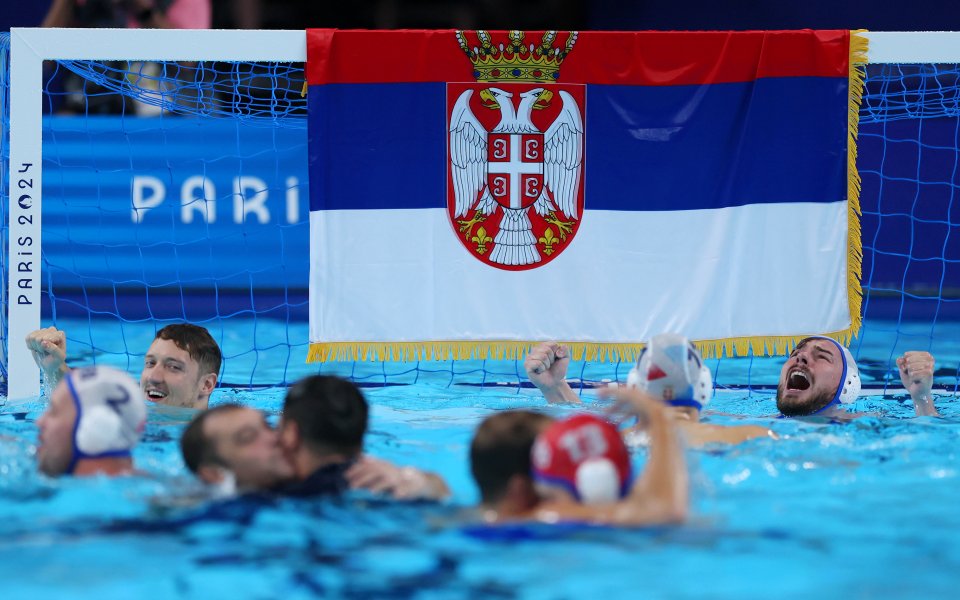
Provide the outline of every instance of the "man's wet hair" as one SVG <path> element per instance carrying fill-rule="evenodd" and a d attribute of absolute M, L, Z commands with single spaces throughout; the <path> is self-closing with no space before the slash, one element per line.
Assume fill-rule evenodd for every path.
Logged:
<path fill-rule="evenodd" d="M 368 424 L 368 405 L 360 389 L 351 382 L 336 376 L 313 375 L 302 379 L 290 387 L 286 395 L 283 412 L 283 421 L 296 423 L 303 443 L 312 451 L 326 454 L 340 453 L 352 456 L 359 454 L 363 448 L 363 440 Z"/>
<path fill-rule="evenodd" d="M 480 491 L 482 502 L 486 504 L 493 504 L 499 501 L 506 492 L 511 478 L 516 475 L 531 477 L 531 451 L 536 438 L 553 420 L 549 415 L 523 410 L 513 410 L 500 412 L 484 420 L 478 428 L 471 443 L 470 454 L 471 471 Z"/>
<path fill-rule="evenodd" d="M 188 323 L 169 324 L 157 332 L 154 339 L 172 340 L 178 348 L 187 352 L 191 358 L 198 363 L 201 376 L 211 373 L 219 375 L 222 361 L 221 349 L 206 328 Z"/>
<path fill-rule="evenodd" d="M 212 415 L 231 412 L 245 408 L 239 404 L 231 403 L 216 406 L 202 411 L 193 418 L 184 431 L 180 441 L 181 452 L 185 464 L 192 473 L 196 474 L 201 466 L 208 465 L 218 465 L 223 466 L 223 462 L 217 453 L 212 439 L 205 435 L 203 430 L 206 420 Z"/>

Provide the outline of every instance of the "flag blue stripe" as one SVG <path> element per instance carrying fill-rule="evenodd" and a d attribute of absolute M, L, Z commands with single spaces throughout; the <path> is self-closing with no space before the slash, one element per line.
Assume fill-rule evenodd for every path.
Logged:
<path fill-rule="evenodd" d="M 847 82 L 844 78 L 764 78 L 753 82 L 693 86 L 651 87 L 591 85 L 587 87 L 585 169 L 585 206 L 587 210 L 688 210 L 783 202 L 834 202 L 846 198 L 846 166 Z M 404 84 L 331 84 L 309 88 L 311 210 L 360 209 L 443 208 L 446 204 L 446 85 L 442 83 Z"/>

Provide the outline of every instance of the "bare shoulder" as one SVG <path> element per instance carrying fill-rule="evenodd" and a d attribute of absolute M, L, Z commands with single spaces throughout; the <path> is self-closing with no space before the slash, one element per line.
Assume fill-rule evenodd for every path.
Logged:
<path fill-rule="evenodd" d="M 762 438 L 778 439 L 773 431 L 763 426 L 747 424 L 741 425 L 719 425 L 699 423 L 691 423 L 683 429 L 688 445 L 692 447 L 701 447 L 710 443 L 739 444 L 753 439 Z"/>
<path fill-rule="evenodd" d="M 602 525 L 640 526 L 657 522 L 652 518 L 647 518 L 643 515 L 630 514 L 637 511 L 628 510 L 623 503 L 600 505 L 587 505 L 571 502 L 547 502 L 541 504 L 530 513 L 527 520 L 548 524 L 569 523 L 578 523 Z"/>

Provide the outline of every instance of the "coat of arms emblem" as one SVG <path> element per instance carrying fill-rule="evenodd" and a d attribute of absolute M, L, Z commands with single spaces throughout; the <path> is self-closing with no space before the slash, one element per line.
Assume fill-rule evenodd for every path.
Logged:
<path fill-rule="evenodd" d="M 522 270 L 542 266 L 558 256 L 569 245 L 578 229 L 583 208 L 584 117 L 585 86 L 557 83 L 560 64 L 574 46 L 577 35 L 572 31 L 562 46 L 554 47 L 558 32 L 546 31 L 538 45 L 524 42 L 524 32 L 510 31 L 505 43 L 495 44 L 487 31 L 477 31 L 477 43 L 471 46 L 464 31 L 456 33 L 461 48 L 473 63 L 476 83 L 447 83 L 448 147 L 448 212 L 456 233 L 467 250 L 486 264 L 508 270 Z"/>

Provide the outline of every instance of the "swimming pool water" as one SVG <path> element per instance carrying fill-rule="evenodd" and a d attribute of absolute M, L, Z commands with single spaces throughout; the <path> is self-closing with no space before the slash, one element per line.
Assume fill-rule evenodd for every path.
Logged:
<path fill-rule="evenodd" d="M 937 401 L 944 418 L 913 418 L 908 398 L 863 396 L 855 408 L 884 414 L 843 424 L 812 420 L 771 420 L 774 407 L 770 391 L 720 390 L 708 408 L 707 419 L 717 423 L 760 422 L 773 428 L 783 439 L 753 441 L 737 447 L 688 451 L 694 494 L 691 522 L 683 527 L 626 531 L 586 527 L 531 527 L 492 532 L 470 527 L 465 509 L 478 499 L 468 473 L 467 447 L 474 428 L 484 416 L 506 408 L 537 407 L 563 415 L 574 409 L 549 407 L 534 390 L 501 386 L 437 385 L 441 377 L 425 375 L 418 384 L 364 389 L 373 407 L 367 448 L 373 455 L 442 472 L 455 492 L 449 506 L 386 504 L 362 495 L 340 501 L 283 501 L 263 506 L 171 507 L 171 499 L 187 496 L 196 486 L 181 464 L 177 441 L 188 416 L 174 411 L 153 411 L 135 460 L 146 476 L 122 479 L 49 479 L 35 474 L 32 445 L 43 400 L 2 406 L 0 419 L 0 598 L 308 598 L 312 597 L 431 598 L 903 598 L 955 597 L 960 569 L 960 517 L 953 507 L 960 496 L 960 406 L 952 392 L 941 391 Z M 214 402 L 239 401 L 278 415 L 283 390 L 226 389 L 216 391 Z M 936 337 L 934 350 L 943 369 L 937 380 L 940 387 L 956 386 L 957 342 Z M 861 349 L 860 360 L 868 365 L 867 383 L 882 381 L 892 341 Z M 725 360 L 719 364 L 721 382 L 743 383 L 745 363 Z M 750 377 L 765 386 L 780 361 L 754 360 Z M 611 366 L 591 365 L 582 370 L 586 379 L 611 377 Z M 362 365 L 361 372 L 375 378 L 381 365 Z M 588 390 L 586 410 L 603 410 Z M 477 364 L 459 363 L 455 369 L 473 372 Z M 642 465 L 645 451 L 637 449 L 634 464 Z"/>

